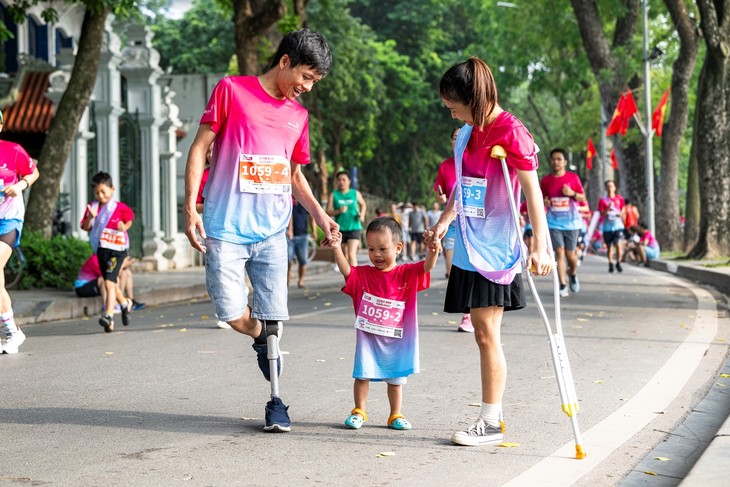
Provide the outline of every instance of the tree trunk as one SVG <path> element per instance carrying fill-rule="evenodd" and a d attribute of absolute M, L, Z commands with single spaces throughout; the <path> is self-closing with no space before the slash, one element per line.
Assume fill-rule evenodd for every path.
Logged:
<path fill-rule="evenodd" d="M 699 81 L 697 97 L 697 117 L 698 145 L 697 150 L 699 181 L 701 189 L 700 198 L 701 213 L 699 239 L 689 254 L 690 258 L 715 258 L 722 255 L 730 255 L 730 171 L 730 97 L 728 93 L 730 87 L 730 8 L 723 7 L 721 1 L 697 0 L 702 19 L 700 24 L 707 49 L 706 55 Z"/>
<path fill-rule="evenodd" d="M 240 75 L 256 75 L 261 73 L 261 66 L 259 62 L 259 42 L 268 29 L 286 14 L 286 0 L 233 0 L 236 53 Z"/>
<path fill-rule="evenodd" d="M 680 146 L 688 124 L 688 92 L 699 48 L 700 37 L 694 21 L 688 16 L 685 0 L 664 0 L 677 29 L 680 39 L 680 47 L 679 54 L 673 65 L 671 92 L 671 117 L 661 138 L 661 179 L 659 187 L 656 224 L 657 237 L 663 250 L 672 251 L 677 250 L 681 247 L 683 239 L 680 217 L 678 182 Z"/>
<path fill-rule="evenodd" d="M 585 50 L 598 84 L 602 104 L 609 119 L 621 94 L 629 86 L 637 84 L 636 73 L 632 71 L 627 62 L 621 61 L 631 56 L 632 40 L 638 29 L 639 0 L 622 0 L 623 7 L 615 22 L 614 36 L 610 46 L 606 37 L 595 0 L 571 0 Z M 619 187 L 620 193 L 635 200 L 641 212 L 646 198 L 644 160 L 645 151 L 643 142 L 621 144 L 621 139 L 615 135 L 612 139 L 619 161 Z M 596 194 L 603 194 L 603 188 L 594 187 L 590 191 L 590 198 L 596 198 Z M 591 180 L 597 187 L 598 176 L 594 174 Z"/>
<path fill-rule="evenodd" d="M 52 214 L 60 189 L 60 181 L 83 114 L 89 103 L 90 96 L 96 80 L 106 17 L 110 11 L 109 6 L 102 9 L 86 9 L 82 26 L 76 58 L 68 86 L 60 100 L 59 105 L 52 122 L 39 158 L 38 167 L 41 176 L 34 186 L 25 218 L 26 228 L 30 230 L 41 231 L 46 238 L 50 238 L 52 231 Z"/>
<path fill-rule="evenodd" d="M 687 193 L 685 207 L 685 213 L 684 236 L 683 251 L 688 252 L 694 246 L 698 239 L 699 233 L 699 225 L 701 212 L 700 207 L 699 180 L 697 155 L 698 139 L 698 133 L 697 125 L 698 117 L 695 117 L 693 133 L 693 137 L 688 170 L 687 187 Z"/>

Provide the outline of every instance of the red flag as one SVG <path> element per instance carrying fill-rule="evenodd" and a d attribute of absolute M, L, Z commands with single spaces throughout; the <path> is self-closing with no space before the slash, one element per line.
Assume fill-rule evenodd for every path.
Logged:
<path fill-rule="evenodd" d="M 619 133 L 625 137 L 631 117 L 639 111 L 632 93 L 631 90 L 628 90 L 622 94 L 618 102 L 612 118 L 607 129 L 606 134 L 608 136 Z"/>
<path fill-rule="evenodd" d="M 631 90 L 627 90 L 625 94 L 625 102 L 622 113 L 622 118 L 621 135 L 624 136 L 626 135 L 630 120 L 633 115 L 638 112 L 637 106 Z"/>
<path fill-rule="evenodd" d="M 659 104 L 657 106 L 653 113 L 652 118 L 652 127 L 656 132 L 657 136 L 661 137 L 663 129 L 664 120 L 670 89 L 668 88 L 664 93 Z"/>
<path fill-rule="evenodd" d="M 624 110 L 625 98 L 623 93 L 618 101 L 611 120 L 610 121 L 606 131 L 606 136 L 614 135 L 620 132 L 622 124 L 622 113 Z"/>
<path fill-rule="evenodd" d="M 617 159 L 614 148 L 613 150 L 612 148 L 610 156 L 611 158 L 611 164 L 613 169 L 618 170 L 618 168 L 619 168 Z"/>
<path fill-rule="evenodd" d="M 593 142 L 590 136 L 588 139 L 586 153 L 586 170 L 592 170 L 593 166 L 593 159 L 596 154 L 596 149 Z"/>

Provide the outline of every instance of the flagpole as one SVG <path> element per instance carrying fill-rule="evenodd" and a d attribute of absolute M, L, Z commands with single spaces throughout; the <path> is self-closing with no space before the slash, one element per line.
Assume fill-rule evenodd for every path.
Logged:
<path fill-rule="evenodd" d="M 606 130 L 608 126 L 608 120 L 603 102 L 601 105 L 601 153 L 599 165 L 599 185 L 597 193 L 599 200 L 602 196 L 604 187 L 606 164 L 605 165 L 607 150 Z"/>
<path fill-rule="evenodd" d="M 642 0 L 643 16 L 643 41 L 645 106 L 647 125 L 644 131 L 646 143 L 646 164 L 645 168 L 646 188 L 647 193 L 645 214 L 647 226 L 653 235 L 656 235 L 655 226 L 654 185 L 653 150 L 652 138 L 654 132 L 651 125 L 652 116 L 651 111 L 650 63 L 648 48 L 649 47 L 648 5 L 648 0 Z"/>

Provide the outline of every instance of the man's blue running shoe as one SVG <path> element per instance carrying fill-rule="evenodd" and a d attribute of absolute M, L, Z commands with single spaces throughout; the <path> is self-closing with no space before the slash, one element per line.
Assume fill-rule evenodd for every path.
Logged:
<path fill-rule="evenodd" d="M 274 396 L 267 404 L 265 410 L 265 418 L 266 424 L 263 431 L 272 432 L 287 432 L 291 431 L 291 424 L 288 413 L 288 407 L 284 405 L 280 398 Z"/>
<path fill-rule="evenodd" d="M 578 280 L 577 275 L 572 275 L 574 276 L 569 276 L 569 283 L 570 291 L 574 293 L 578 293 L 580 289 L 580 284 Z"/>
<path fill-rule="evenodd" d="M 268 348 L 267 344 L 263 344 L 253 343 L 252 348 L 256 351 L 257 355 L 258 365 L 266 380 L 270 382 L 270 369 L 269 360 L 267 356 L 267 352 Z M 283 358 L 280 351 L 277 362 L 278 368 L 278 376 L 280 376 L 283 368 Z"/>

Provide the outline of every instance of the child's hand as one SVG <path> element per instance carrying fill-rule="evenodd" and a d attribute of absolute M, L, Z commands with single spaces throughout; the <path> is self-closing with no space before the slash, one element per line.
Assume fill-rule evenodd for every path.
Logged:
<path fill-rule="evenodd" d="M 440 240 L 433 230 L 428 230 L 423 233 L 424 242 L 431 252 L 438 252 L 440 249 Z"/>
<path fill-rule="evenodd" d="M 88 204 L 87 205 L 87 210 L 93 219 L 94 218 L 97 216 L 98 211 L 98 207 L 92 207 L 92 205 Z"/>
<path fill-rule="evenodd" d="M 331 234 L 331 238 L 327 239 L 323 239 L 320 243 L 321 246 L 331 248 L 339 248 L 341 244 L 342 240 L 342 236 L 341 232 L 337 231 L 333 231 Z"/>
<path fill-rule="evenodd" d="M 118 230 L 123 232 L 124 231 L 126 230 L 126 226 L 124 222 L 123 221 L 119 221 L 118 224 Z"/>

